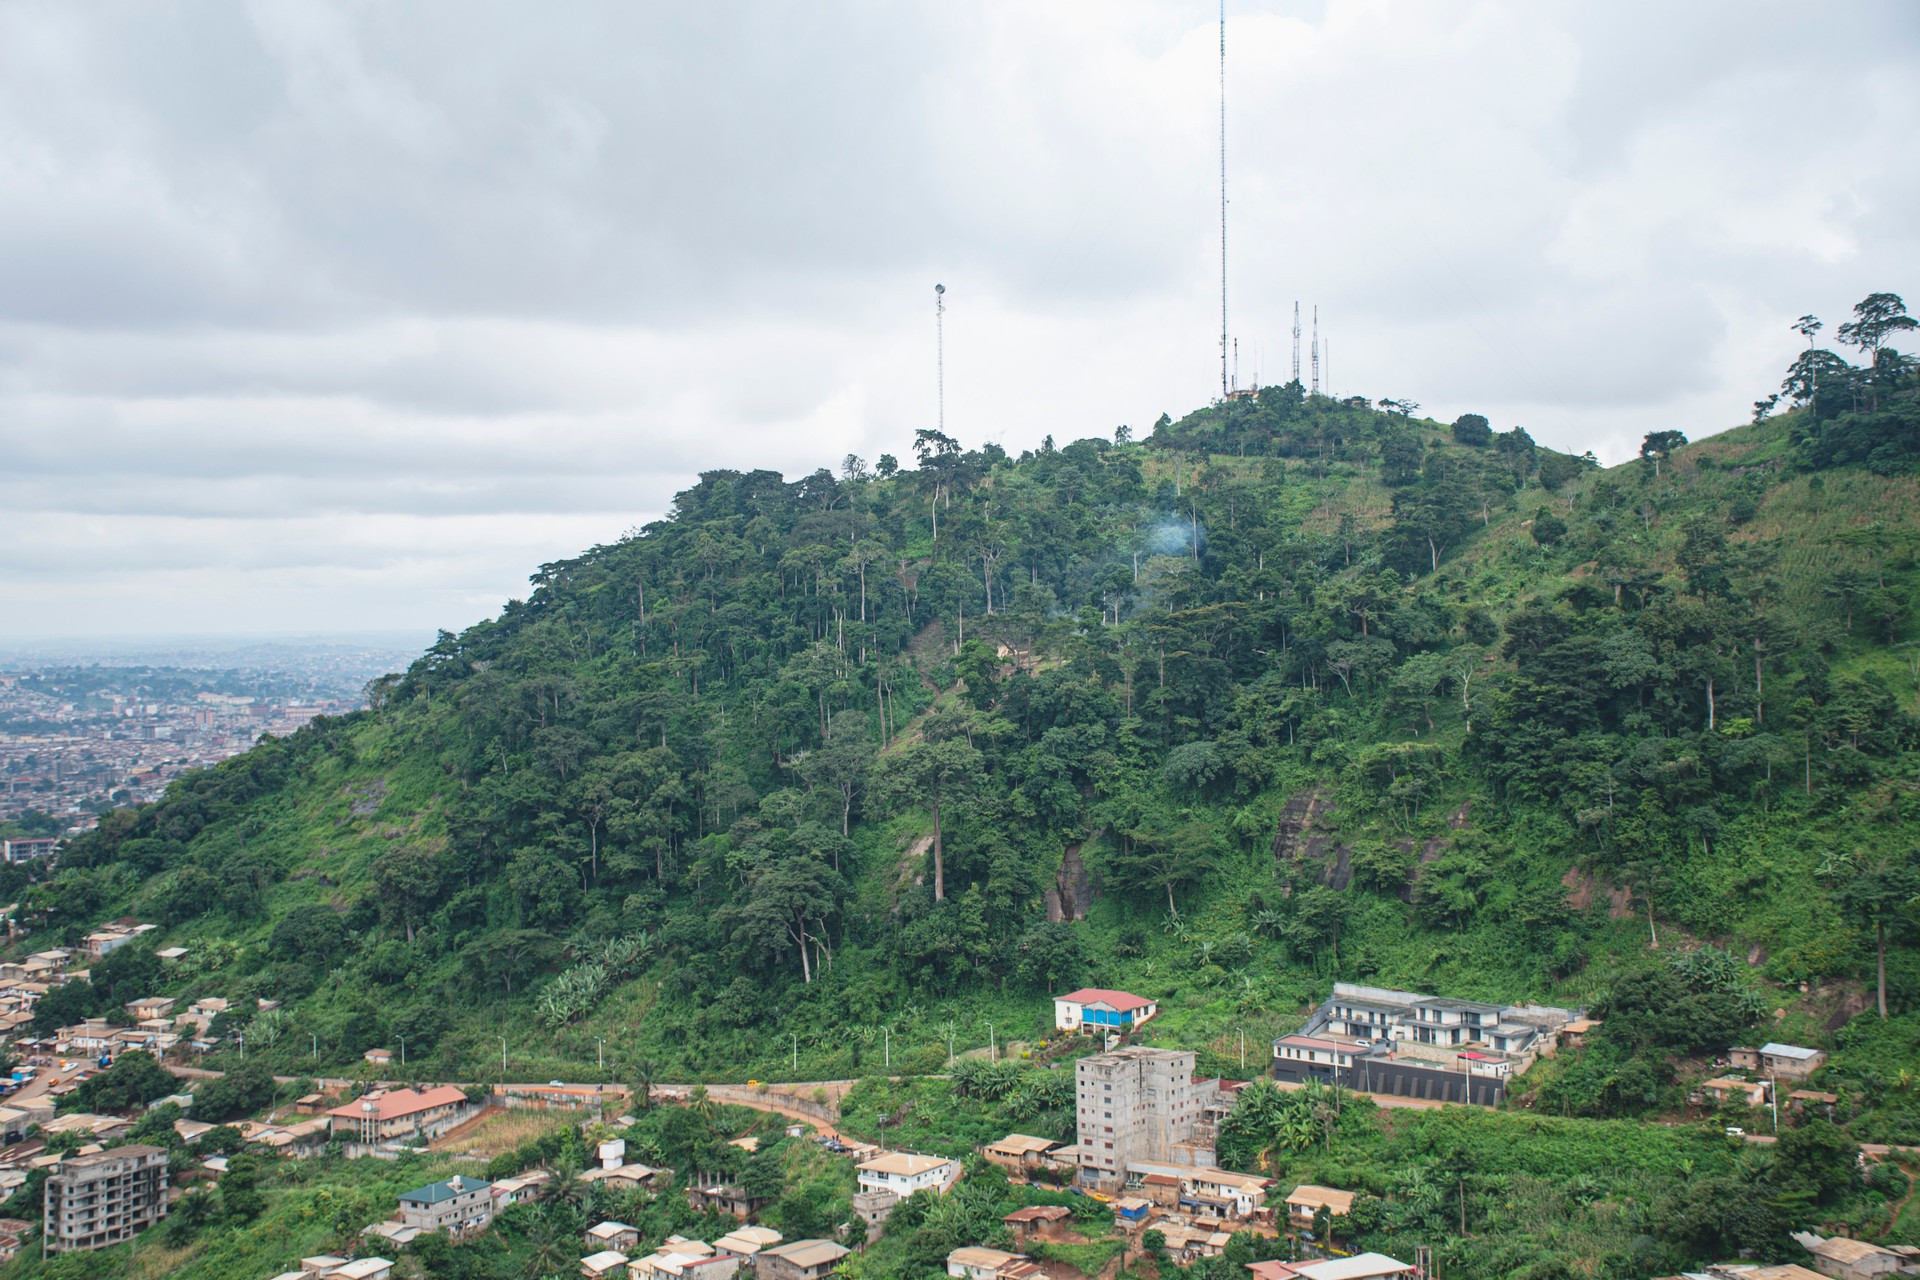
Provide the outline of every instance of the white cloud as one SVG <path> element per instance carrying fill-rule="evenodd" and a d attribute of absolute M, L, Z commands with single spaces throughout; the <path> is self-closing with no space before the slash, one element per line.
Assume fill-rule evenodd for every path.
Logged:
<path fill-rule="evenodd" d="M 924 5 L 578 6 L 556 15 L 497 0 L 397 6 L 311 0 L 220 8 L 24 0 L 0 10 L 0 494 L 11 515 L 0 580 L 21 631 L 461 626 L 522 591 L 529 571 L 653 516 L 702 468 L 772 466 L 793 473 L 904 447 L 934 417 L 931 283 L 948 285 L 948 427 L 967 441 L 1072 438 L 1194 407 L 1217 388 L 1216 33 L 1208 4 L 1130 0 Z M 1785 322 L 1913 282 L 1920 19 L 1897 1 L 1825 13 L 1769 0 L 1735 10 L 1666 5 L 1234 0 L 1229 68 L 1233 314 L 1243 375 L 1285 376 L 1293 300 L 1322 305 L 1332 387 L 1525 424 L 1542 441 L 1620 458 L 1654 427 L 1703 434 L 1741 421 L 1798 344 Z"/>

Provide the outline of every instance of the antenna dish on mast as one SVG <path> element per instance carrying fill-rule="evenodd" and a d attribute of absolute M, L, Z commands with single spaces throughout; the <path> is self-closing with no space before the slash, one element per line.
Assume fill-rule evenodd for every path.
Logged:
<path fill-rule="evenodd" d="M 936 294 L 944 294 L 945 291 L 944 284 L 937 283 L 934 287 Z"/>

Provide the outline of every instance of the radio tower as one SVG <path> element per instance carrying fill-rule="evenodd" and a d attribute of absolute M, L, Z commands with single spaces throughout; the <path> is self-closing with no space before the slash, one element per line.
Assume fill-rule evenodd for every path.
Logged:
<path fill-rule="evenodd" d="M 1301 333 L 1299 303 L 1295 300 L 1292 330 L 1292 380 L 1295 384 L 1300 381 L 1301 368 L 1300 357 L 1300 341 Z"/>
<path fill-rule="evenodd" d="M 1313 323 L 1311 345 L 1311 394 L 1318 394 L 1320 387 L 1320 341 L 1318 325 L 1317 303 L 1313 308 Z"/>
<path fill-rule="evenodd" d="M 1221 371 L 1223 400 L 1230 393 L 1229 376 L 1228 315 L 1227 307 L 1228 295 L 1226 148 L 1226 28 L 1224 10 L 1224 0 L 1220 0 L 1219 11 L 1220 163 L 1220 215 L 1222 331 L 1221 336 Z"/>
<path fill-rule="evenodd" d="M 936 283 L 935 287 L 936 303 L 936 329 L 938 430 L 944 436 L 944 353 L 943 330 L 944 304 L 944 284 Z"/>

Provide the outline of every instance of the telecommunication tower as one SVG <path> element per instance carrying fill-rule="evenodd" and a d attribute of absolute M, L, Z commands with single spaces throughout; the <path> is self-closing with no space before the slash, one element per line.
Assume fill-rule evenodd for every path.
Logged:
<path fill-rule="evenodd" d="M 1300 354 L 1300 343 L 1301 333 L 1299 304 L 1297 300 L 1294 304 L 1292 329 L 1291 333 L 1292 341 L 1292 381 L 1297 384 L 1300 380 L 1301 369 Z"/>
<path fill-rule="evenodd" d="M 1311 345 L 1311 394 L 1318 394 L 1320 389 L 1320 377 L 1321 355 L 1317 303 L 1313 308 L 1313 323 Z"/>
<path fill-rule="evenodd" d="M 1226 145 L 1226 31 L 1224 0 L 1220 0 L 1219 13 L 1220 140 L 1219 147 L 1220 191 L 1221 301 L 1222 312 L 1221 345 L 1221 373 L 1223 398 L 1230 394 L 1228 330 L 1228 291 Z"/>
<path fill-rule="evenodd" d="M 945 284 L 937 283 L 934 288 L 936 300 L 936 346 L 937 368 L 937 404 L 938 430 L 944 436 L 944 352 L 943 329 Z"/>

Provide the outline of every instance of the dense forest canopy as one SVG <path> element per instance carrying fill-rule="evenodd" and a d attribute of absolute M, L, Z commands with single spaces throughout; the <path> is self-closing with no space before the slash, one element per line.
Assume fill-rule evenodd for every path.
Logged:
<path fill-rule="evenodd" d="M 1631 464 L 1605 469 L 1474 414 L 1441 425 L 1404 400 L 1327 399 L 1291 382 L 1153 425 L 1012 455 L 919 430 L 909 466 L 850 458 L 792 482 L 771 471 L 704 472 L 664 519 L 533 574 L 531 593 L 371 686 L 371 705 L 177 782 L 162 803 L 112 814 L 23 897 L 36 942 L 131 913 L 193 952 L 176 970 L 98 975 L 91 1001 L 106 1010 L 146 983 L 286 1002 L 248 1037 L 255 1054 L 339 1061 L 404 1038 L 420 1071 L 467 1079 L 497 1062 L 501 1034 L 540 1075 L 597 1061 L 596 1043 L 668 1074 L 859 1074 L 885 1027 L 890 1062 L 940 1063 L 956 1039 L 1045 1034 L 1047 991 L 1086 981 L 1140 988 L 1169 1002 L 1169 1026 L 1221 1053 L 1230 1027 L 1278 1030 L 1335 976 L 1472 996 L 1630 1002 L 1667 951 L 1712 943 L 1744 962 L 1699 989 L 1744 991 L 1730 1036 L 1774 1008 L 1809 1036 L 1865 999 L 1908 1038 L 1920 987 L 1912 898 L 1919 653 L 1913 643 L 1920 374 L 1890 343 L 1912 325 L 1892 295 L 1874 295 L 1839 333 L 1862 362 L 1810 345 L 1749 425 L 1696 444 L 1662 427 Z M 1650 1104 L 1671 1077 L 1659 1056 L 1715 1039 L 1665 1032 L 1604 1050 L 1650 1066 L 1632 1089 L 1599 1068 L 1552 1082 L 1557 1109 L 1608 1113 Z M 1910 1103 L 1888 1104 L 1889 1126 L 1920 1125 Z"/>

